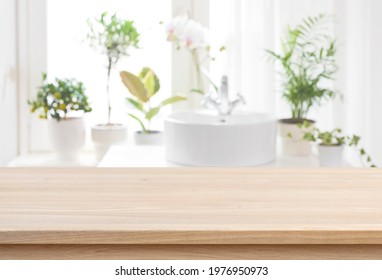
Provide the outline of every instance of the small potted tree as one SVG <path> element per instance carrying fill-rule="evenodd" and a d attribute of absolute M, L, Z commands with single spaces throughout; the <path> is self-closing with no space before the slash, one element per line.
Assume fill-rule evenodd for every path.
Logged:
<path fill-rule="evenodd" d="M 291 117 L 287 119 L 283 119 L 279 121 L 279 134 L 282 140 L 283 151 L 286 155 L 297 156 L 305 156 L 310 154 L 311 150 L 309 144 L 302 140 L 302 135 L 297 125 L 307 121 L 314 123 L 314 121 L 308 119 L 308 114 L 312 107 L 316 105 L 321 105 L 323 102 L 336 97 L 336 92 L 332 90 L 328 84 L 329 81 L 333 80 L 338 68 L 335 61 L 336 51 L 336 41 L 325 33 L 328 21 L 328 17 L 324 15 L 305 18 L 302 23 L 293 28 L 288 28 L 285 39 L 282 41 L 281 52 L 279 53 L 270 50 L 266 50 L 275 63 L 276 62 L 281 69 L 283 97 L 290 106 L 291 112 Z M 288 137 L 289 132 L 293 134 L 293 138 Z"/>
<path fill-rule="evenodd" d="M 179 96 L 174 96 L 162 101 L 159 105 L 155 106 L 152 105 L 152 98 L 160 91 L 160 82 L 156 74 L 148 67 L 142 69 L 138 76 L 126 71 L 122 71 L 120 74 L 122 81 L 133 97 L 126 100 L 137 110 L 144 116 L 142 118 L 130 113 L 129 116 L 138 121 L 142 129 L 135 133 L 135 141 L 137 145 L 158 145 L 162 144 L 163 132 L 152 130 L 150 125 L 153 118 L 157 116 L 162 108 L 174 103 L 186 100 L 186 98 Z"/>
<path fill-rule="evenodd" d="M 371 167 L 376 167 L 373 163 L 371 158 L 366 152 L 364 148 L 359 147 L 361 139 L 359 136 L 355 135 L 350 136 L 344 135 L 342 130 L 338 128 L 331 131 L 322 131 L 317 128 L 313 127 L 311 123 L 305 122 L 299 126 L 303 134 L 303 139 L 308 142 L 318 145 L 318 154 L 321 167 L 337 167 L 341 166 L 343 155 L 344 147 L 347 146 L 351 147 L 357 150 L 361 158 L 361 162 L 366 166 Z M 293 137 L 290 134 L 289 137 Z"/>
<path fill-rule="evenodd" d="M 106 91 L 108 114 L 106 123 L 97 125 L 92 128 L 92 138 L 96 148 L 97 158 L 101 159 L 107 151 L 111 145 L 125 142 L 127 135 L 127 127 L 121 123 L 112 123 L 112 108 L 110 90 L 110 79 L 112 70 L 120 60 L 120 59 L 129 55 L 129 51 L 133 48 L 138 48 L 139 39 L 139 35 L 133 21 L 126 20 L 118 18 L 116 15 L 108 16 L 107 13 L 103 13 L 100 18 L 88 22 L 89 28 L 90 30 L 87 37 L 90 44 L 94 49 L 107 58 L 106 71 L 107 69 L 107 80 Z"/>
<path fill-rule="evenodd" d="M 59 156 L 61 159 L 72 160 L 76 159 L 80 150 L 82 149 L 85 143 L 85 124 L 82 115 L 85 113 L 91 112 L 91 108 L 88 102 L 88 98 L 85 94 L 84 84 L 73 79 L 60 79 L 56 78 L 54 82 L 48 84 L 46 74 L 43 74 L 43 85 L 39 88 L 35 99 L 28 101 L 32 113 L 39 112 L 40 119 L 47 119 L 51 141 L 52 148 L 55 154 Z"/>

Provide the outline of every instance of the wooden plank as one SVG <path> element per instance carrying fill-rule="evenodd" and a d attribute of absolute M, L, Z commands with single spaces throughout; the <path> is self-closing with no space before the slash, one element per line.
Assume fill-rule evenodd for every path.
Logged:
<path fill-rule="evenodd" d="M 382 170 L 376 169 L 245 169 L 76 169 L 0 169 L 0 244 L 157 244 L 250 244 L 254 245 L 285 244 L 382 244 Z"/>
<path fill-rule="evenodd" d="M 14 230 L 4 230 L 0 231 L 0 244 L 58 244 L 86 244 L 93 245 L 97 244 L 152 245 L 158 245 L 162 244 L 171 245 L 202 245 L 235 244 L 239 245 L 250 244 L 267 244 L 271 245 L 286 244 L 317 244 L 315 245 L 328 244 L 346 245 L 349 244 L 378 244 L 382 245 L 382 231 L 378 231 L 364 230 L 360 231 L 328 230 L 323 231 L 317 230 L 303 230 L 295 231 L 286 229 L 273 231 L 269 230 L 265 231 L 259 230 L 236 230 L 232 227 L 231 229 L 223 230 L 212 230 L 208 231 L 204 230 L 197 231 L 184 229 L 178 231 L 157 229 L 148 230 L 90 230 L 84 231 L 80 230 L 58 230 L 54 231 L 38 230 L 34 231 Z"/>
<path fill-rule="evenodd" d="M 319 260 L 371 260 L 382 259 L 382 246 L 364 245 L 223 245 L 156 245 L 152 246 L 144 245 L 0 245 L 0 260 L 106 260 L 213 260 Z"/>

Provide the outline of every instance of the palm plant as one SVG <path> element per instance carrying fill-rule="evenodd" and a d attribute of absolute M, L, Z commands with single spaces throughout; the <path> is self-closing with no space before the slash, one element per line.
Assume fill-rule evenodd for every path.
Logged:
<path fill-rule="evenodd" d="M 336 53 L 336 40 L 327 34 L 328 29 L 329 17 L 323 14 L 313 17 L 308 17 L 303 19 L 302 23 L 293 28 L 288 27 L 285 39 L 282 42 L 281 47 L 282 51 L 279 53 L 269 50 L 267 52 L 273 60 L 281 66 L 282 70 L 281 74 L 282 78 L 283 97 L 289 103 L 291 110 L 292 120 L 299 122 L 307 118 L 308 113 L 312 107 L 336 96 L 336 92 L 332 90 L 327 82 L 333 80 L 338 69 L 335 59 Z"/>

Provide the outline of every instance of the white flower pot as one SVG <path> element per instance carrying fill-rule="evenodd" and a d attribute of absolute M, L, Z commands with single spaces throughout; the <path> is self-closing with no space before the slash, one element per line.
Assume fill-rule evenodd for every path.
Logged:
<path fill-rule="evenodd" d="M 163 143 L 163 133 L 159 131 L 153 131 L 149 133 L 145 133 L 141 131 L 139 131 L 135 133 L 135 144 L 138 145 L 157 145 L 155 146 L 162 145 Z"/>
<path fill-rule="evenodd" d="M 318 148 L 318 152 L 320 164 L 323 167 L 337 167 L 341 166 L 342 159 L 344 147 L 343 145 L 333 146 L 329 146 L 319 145 Z"/>
<path fill-rule="evenodd" d="M 86 136 L 85 125 L 83 118 L 69 118 L 67 119 L 63 119 L 59 121 L 52 119 L 48 120 L 49 133 L 50 135 L 52 149 L 55 154 L 61 159 L 68 160 L 74 160 L 78 157 L 80 150 L 84 147 L 85 143 Z"/>
<path fill-rule="evenodd" d="M 289 120 L 280 120 L 278 124 L 278 132 L 281 139 L 281 145 L 283 154 L 288 156 L 305 157 L 311 155 L 311 146 L 310 142 L 303 140 L 303 134 L 304 134 L 298 124 L 294 123 Z M 292 137 L 288 136 L 291 135 Z"/>
<path fill-rule="evenodd" d="M 101 160 L 105 155 L 111 146 L 125 143 L 127 139 L 127 126 L 120 124 L 112 124 L 110 125 L 97 125 L 93 127 L 91 132 L 92 134 L 92 139 L 94 143 L 95 147 L 96 156 L 97 160 Z"/>

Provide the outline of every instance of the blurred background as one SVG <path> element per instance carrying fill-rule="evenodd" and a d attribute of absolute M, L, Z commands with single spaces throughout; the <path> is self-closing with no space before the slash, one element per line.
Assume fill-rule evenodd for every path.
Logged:
<path fill-rule="evenodd" d="M 280 94 L 280 82 L 274 64 L 270 63 L 264 49 L 280 49 L 280 43 L 287 26 L 300 22 L 302 18 L 323 13 L 334 16 L 330 32 L 337 38 L 338 46 L 337 60 L 339 71 L 336 78 L 330 86 L 342 94 L 343 99 L 339 98 L 322 107 L 313 109 L 309 117 L 318 120 L 318 126 L 324 129 L 340 127 L 349 133 L 355 133 L 361 136 L 363 145 L 373 157 L 375 163 L 382 165 L 382 130 L 379 122 L 382 118 L 382 30 L 382 19 L 379 14 L 382 10 L 382 1 L 376 0 L 152 0 L 0 0 L 0 165 L 4 166 L 21 156 L 36 155 L 31 162 L 39 163 L 38 154 L 49 153 L 50 147 L 46 124 L 31 112 L 26 101 L 36 95 L 37 88 L 41 83 L 41 72 L 47 72 L 49 78 L 60 77 L 75 78 L 84 82 L 94 111 L 85 117 L 89 125 L 102 122 L 107 114 L 105 104 L 105 60 L 84 42 L 88 28 L 87 19 L 97 17 L 105 11 L 134 21 L 141 35 L 140 48 L 132 51 L 129 57 L 122 60 L 114 71 L 125 70 L 137 72 L 144 66 L 150 66 L 160 76 L 162 97 L 187 92 L 195 80 L 192 62 L 186 50 L 177 51 L 167 40 L 164 24 L 176 15 L 186 14 L 210 29 L 210 46 L 226 46 L 226 51 L 213 53 L 216 60 L 208 65 L 211 76 L 217 83 L 222 75 L 229 75 L 231 92 L 240 92 L 248 102 L 244 110 L 268 113 L 278 118 L 288 117 L 289 110 Z M 132 127 L 138 126 L 127 115 L 126 90 L 121 83 L 118 75 L 113 75 L 111 80 L 112 102 L 114 106 L 113 118 Z M 192 103 L 175 107 L 178 111 L 182 106 L 192 110 Z M 85 149 L 92 150 L 90 138 Z M 157 126 L 162 127 L 159 120 Z"/>

